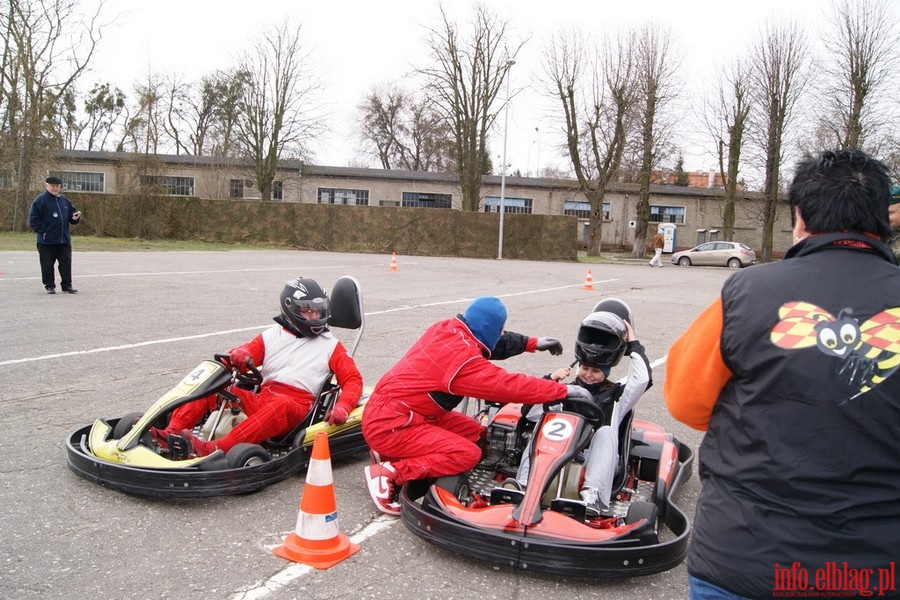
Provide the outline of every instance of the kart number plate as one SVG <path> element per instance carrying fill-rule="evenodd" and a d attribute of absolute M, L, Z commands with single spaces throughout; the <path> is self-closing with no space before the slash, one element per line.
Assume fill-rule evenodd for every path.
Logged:
<path fill-rule="evenodd" d="M 556 442 L 560 442 L 569 439 L 573 434 L 574 429 L 571 423 L 567 420 L 559 418 L 553 418 L 544 424 L 541 431 L 543 438 Z"/>

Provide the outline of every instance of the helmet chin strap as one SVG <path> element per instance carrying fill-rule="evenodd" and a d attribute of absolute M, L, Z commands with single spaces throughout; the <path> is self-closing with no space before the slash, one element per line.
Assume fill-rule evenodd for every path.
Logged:
<path fill-rule="evenodd" d="M 281 315 L 278 315 L 272 318 L 274 321 L 289 331 L 297 337 L 300 338 L 307 337 L 298 330 L 288 321 Z"/>

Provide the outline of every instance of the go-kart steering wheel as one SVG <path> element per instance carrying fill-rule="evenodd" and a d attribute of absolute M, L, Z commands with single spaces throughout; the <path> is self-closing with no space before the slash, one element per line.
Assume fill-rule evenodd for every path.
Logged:
<path fill-rule="evenodd" d="M 236 378 L 239 385 L 248 389 L 261 385 L 263 378 L 260 372 L 252 362 L 252 360 L 248 360 L 247 367 L 247 371 L 241 371 L 233 367 L 230 362 L 229 354 L 217 353 L 214 356 L 215 360 L 228 367 L 232 368 L 236 373 Z"/>
<path fill-rule="evenodd" d="M 600 427 L 606 422 L 606 416 L 602 408 L 594 402 L 586 399 L 572 397 L 562 400 L 562 410 L 576 413 L 582 416 L 594 427 Z"/>

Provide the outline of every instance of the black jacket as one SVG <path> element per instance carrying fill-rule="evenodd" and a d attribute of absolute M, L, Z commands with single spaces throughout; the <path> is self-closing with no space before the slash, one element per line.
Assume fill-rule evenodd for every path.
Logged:
<path fill-rule="evenodd" d="M 702 484 L 688 559 L 690 573 L 748 598 L 771 597 L 776 592 L 796 593 L 799 589 L 784 588 L 788 570 L 805 573 L 809 587 L 817 585 L 816 576 L 831 568 L 870 569 L 870 590 L 878 584 L 879 569 L 890 569 L 900 555 L 900 346 L 900 275 L 887 245 L 854 233 L 811 236 L 793 247 L 782 262 L 751 267 L 730 277 L 722 289 L 723 325 L 720 341 L 723 359 L 733 374 L 717 398 L 699 454 Z"/>
<path fill-rule="evenodd" d="M 30 207 L 28 218 L 29 226 L 36 234 L 36 241 L 40 244 L 71 244 L 69 225 L 78 223 L 71 217 L 77 210 L 65 195 L 54 196 L 46 190 L 33 199 Z"/>

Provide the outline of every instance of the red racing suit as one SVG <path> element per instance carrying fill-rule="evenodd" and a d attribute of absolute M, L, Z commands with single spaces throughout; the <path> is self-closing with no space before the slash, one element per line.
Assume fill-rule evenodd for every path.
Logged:
<path fill-rule="evenodd" d="M 256 443 L 287 432 L 306 416 L 323 382 L 330 372 L 334 373 L 341 388 L 338 403 L 351 410 L 355 407 L 362 393 L 362 378 L 352 358 L 347 353 L 343 344 L 327 331 L 315 337 L 299 337 L 275 323 L 249 342 L 232 350 L 244 349 L 250 353 L 254 364 L 259 365 L 263 380 L 258 393 L 234 386 L 229 390 L 239 397 L 247 417 L 224 437 L 216 441 L 218 448 L 226 452 L 237 444 L 243 442 Z M 193 427 L 207 412 L 216 408 L 217 395 L 210 395 L 175 409 L 167 431 L 178 434 L 182 429 Z"/>
<path fill-rule="evenodd" d="M 504 370 L 489 361 L 491 351 L 476 338 L 462 318 L 456 317 L 433 324 L 395 365 L 381 377 L 365 406 L 362 422 L 362 430 L 368 446 L 396 469 L 396 485 L 412 480 L 462 473 L 474 467 L 483 455 L 478 443 L 483 434 L 483 427 L 475 419 L 452 409 L 466 396 L 497 402 L 535 404 L 565 398 L 567 387 L 555 381 Z M 536 339 L 512 334 L 528 341 L 517 350 L 535 351 Z"/>

